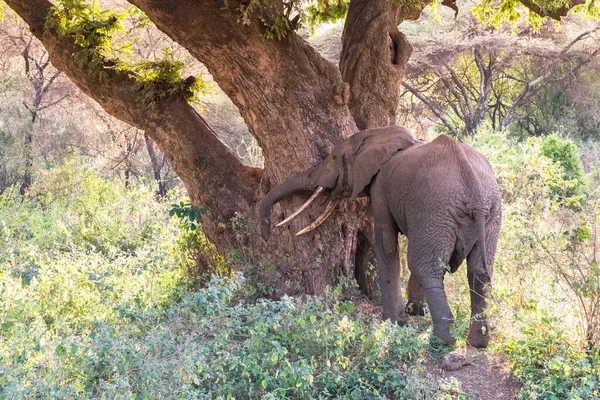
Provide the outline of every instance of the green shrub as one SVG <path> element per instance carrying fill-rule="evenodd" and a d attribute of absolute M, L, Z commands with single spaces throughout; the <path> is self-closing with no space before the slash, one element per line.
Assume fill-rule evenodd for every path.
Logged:
<path fill-rule="evenodd" d="M 179 217 L 179 228 L 183 231 L 176 243 L 175 252 L 179 259 L 182 268 L 191 288 L 198 288 L 207 284 L 213 275 L 220 277 L 229 277 L 232 273 L 231 267 L 227 264 L 222 256 L 218 254 L 215 247 L 206 237 L 201 228 L 201 216 L 206 213 L 206 208 L 200 208 L 184 202 L 181 200 L 179 204 L 172 204 L 168 215 Z"/>
<path fill-rule="evenodd" d="M 492 298 L 490 309 L 495 340 L 492 345 L 496 350 L 507 354 L 515 374 L 524 386 L 519 398 L 536 399 L 598 398 L 599 369 L 597 323 L 599 296 L 596 235 L 598 223 L 596 203 L 589 194 L 586 202 L 582 202 L 583 176 L 577 150 L 571 142 L 556 138 L 541 139 L 533 138 L 521 143 L 511 141 L 499 133 L 484 132 L 473 143 L 488 157 L 495 169 L 503 197 L 503 219 L 495 265 Z M 462 304 L 460 310 L 469 305 Z"/>
<path fill-rule="evenodd" d="M 583 168 L 579 150 L 575 144 L 570 139 L 563 139 L 556 135 L 550 135 L 543 139 L 540 150 L 541 154 L 549 158 L 562 167 L 564 179 L 566 181 L 573 181 L 574 183 L 572 187 L 566 192 L 570 195 L 580 195 L 584 193 L 586 189 L 586 184 L 583 175 Z"/>
<path fill-rule="evenodd" d="M 504 347 L 516 376 L 523 385 L 519 399 L 591 399 L 600 397 L 600 349 L 596 348 L 591 352 L 587 354 L 573 346 L 559 326 L 559 321 L 555 319 L 542 318 L 527 326 L 523 331 L 523 339 L 509 341 Z"/>
<path fill-rule="evenodd" d="M 241 398 L 431 398 L 459 393 L 456 382 L 437 381 L 424 375 L 419 361 L 428 350 L 429 329 L 402 328 L 356 312 L 353 303 L 340 300 L 335 289 L 326 300 L 319 298 L 245 301 L 248 291 L 240 274 L 224 279 L 215 276 L 202 290 L 190 291 L 186 261 L 174 254 L 186 243 L 195 243 L 190 252 L 210 246 L 199 228 L 199 210 L 181 202 L 173 213 L 183 218 L 167 218 L 168 204 L 156 202 L 152 188 L 136 187 L 124 188 L 120 182 L 108 180 L 72 161 L 45 173 L 24 197 L 11 188 L 0 196 L 0 399 L 104 399 L 125 398 L 156 399 Z M 244 234 L 246 223 L 240 216 L 232 223 L 240 235 Z"/>

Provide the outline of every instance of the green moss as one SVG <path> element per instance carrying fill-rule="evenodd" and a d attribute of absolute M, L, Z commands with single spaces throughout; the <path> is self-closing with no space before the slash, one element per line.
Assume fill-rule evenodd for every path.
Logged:
<path fill-rule="evenodd" d="M 80 49 L 73 54 L 75 61 L 80 68 L 86 68 L 90 75 L 101 81 L 108 78 L 110 71 L 127 74 L 135 80 L 135 89 L 140 92 L 140 101 L 155 109 L 161 101 L 174 96 L 181 96 L 189 101 L 198 101 L 197 94 L 207 92 L 211 87 L 199 76 L 182 79 L 181 75 L 185 66 L 183 62 L 176 60 L 171 49 L 165 49 L 163 59 L 133 62 L 128 59 L 133 44 L 128 41 L 116 43 L 115 38 L 125 33 L 123 23 L 128 13 L 100 9 L 95 2 L 90 3 L 84 0 L 60 0 L 52 8 L 45 25 L 46 33 L 55 32 L 62 37 L 69 37 Z M 140 11 L 134 8 L 138 26 L 144 26 L 149 21 Z"/>

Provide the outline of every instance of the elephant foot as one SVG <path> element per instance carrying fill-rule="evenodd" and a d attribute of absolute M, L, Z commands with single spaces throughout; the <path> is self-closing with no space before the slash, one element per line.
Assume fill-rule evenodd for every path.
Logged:
<path fill-rule="evenodd" d="M 425 314 L 425 307 L 426 303 L 425 302 L 415 301 L 409 301 L 406 306 L 405 311 L 408 315 L 417 316 L 424 316 Z"/>
<path fill-rule="evenodd" d="M 466 341 L 468 346 L 475 348 L 482 349 L 487 348 L 490 338 L 488 325 L 479 322 L 475 322 L 471 324 Z"/>

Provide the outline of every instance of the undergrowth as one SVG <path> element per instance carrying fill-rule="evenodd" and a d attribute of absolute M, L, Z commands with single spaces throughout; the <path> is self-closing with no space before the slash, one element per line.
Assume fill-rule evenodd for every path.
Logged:
<path fill-rule="evenodd" d="M 119 181 L 105 179 L 74 161 L 42 173 L 25 197 L 12 187 L 0 196 L 0 399 L 110 399 L 315 398 L 455 398 L 461 394 L 458 382 L 447 380 L 436 381 L 425 374 L 421 364 L 430 351 L 428 331 L 397 327 L 372 315 L 362 315 L 350 301 L 342 301 L 335 290 L 323 298 L 266 300 L 256 299 L 240 273 L 228 278 L 214 277 L 205 287 L 196 290 L 186 275 L 179 245 L 193 232 L 201 232 L 196 209 L 182 207 L 176 192 L 163 202 L 155 201 L 153 188 L 140 185 L 127 188 Z M 183 218 L 193 210 L 191 223 L 177 218 L 177 209 Z M 169 219 L 169 208 L 176 215 Z"/>

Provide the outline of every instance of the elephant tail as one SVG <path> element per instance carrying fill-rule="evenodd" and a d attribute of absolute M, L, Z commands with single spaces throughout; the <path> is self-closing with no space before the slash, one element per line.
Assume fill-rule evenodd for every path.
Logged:
<path fill-rule="evenodd" d="M 486 214 L 482 212 L 475 212 L 474 214 L 476 226 L 477 234 L 477 240 L 479 247 L 481 251 L 482 263 L 485 271 L 489 271 L 487 263 L 486 238 L 486 231 L 485 227 L 486 221 Z"/>

